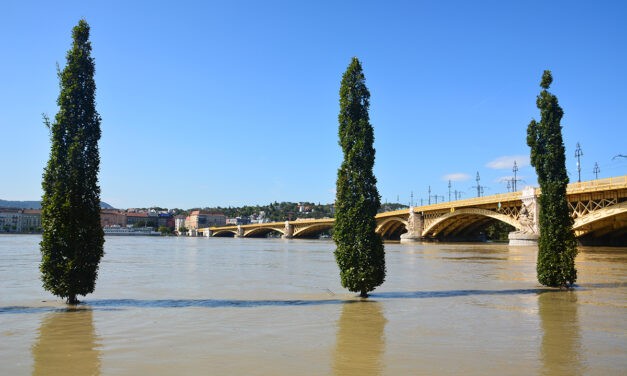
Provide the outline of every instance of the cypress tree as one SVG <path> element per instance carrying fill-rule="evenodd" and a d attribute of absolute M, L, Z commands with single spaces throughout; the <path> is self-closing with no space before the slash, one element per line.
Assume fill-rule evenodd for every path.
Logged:
<path fill-rule="evenodd" d="M 101 136 L 100 123 L 101 119 L 95 107 L 95 84 L 94 77 L 95 67 L 89 39 L 89 26 L 85 20 L 81 20 L 73 29 L 73 46 L 66 54 L 67 63 L 64 69 L 58 72 L 60 83 L 60 92 L 57 102 L 59 110 L 52 123 L 44 117 L 45 123 L 50 130 L 51 148 L 49 160 L 43 174 L 42 221 L 43 233 L 40 245 L 42 256 L 40 267 L 43 288 L 66 300 L 68 304 L 76 304 L 78 295 L 85 295 L 94 291 L 100 259 L 103 255 L 104 235 L 100 222 L 100 189 L 98 184 L 99 158 L 98 142 Z"/>
<path fill-rule="evenodd" d="M 354 292 L 359 292 L 361 297 L 368 297 L 367 293 L 383 283 L 385 278 L 385 256 L 382 238 L 375 232 L 376 224 L 375 216 L 380 206 L 380 198 L 376 185 L 376 179 L 373 173 L 373 168 L 375 159 L 374 134 L 368 115 L 370 93 L 365 84 L 365 78 L 358 58 L 353 58 L 342 78 L 340 93 L 339 134 L 339 143 L 343 151 L 344 159 L 338 171 L 336 186 L 336 212 L 333 238 L 337 247 L 334 253 L 340 272 L 342 286 Z"/>
<path fill-rule="evenodd" d="M 566 195 L 566 188 L 569 181 L 565 165 L 565 150 L 563 142 L 560 123 L 563 113 L 556 97 L 548 91 L 552 81 L 551 71 L 545 70 L 542 77 L 541 86 L 543 90 L 538 96 L 536 103 L 541 115 L 541 122 L 531 121 L 527 130 L 527 143 L 531 150 L 531 164 L 535 167 L 541 191 L 539 199 L 539 229 L 540 233 L 538 242 L 537 275 L 538 281 L 544 285 L 554 287 L 569 287 L 576 281 L 577 275 L 575 267 L 575 259 L 577 252 L 576 244 L 572 228 L 573 221 L 570 215 Z"/>

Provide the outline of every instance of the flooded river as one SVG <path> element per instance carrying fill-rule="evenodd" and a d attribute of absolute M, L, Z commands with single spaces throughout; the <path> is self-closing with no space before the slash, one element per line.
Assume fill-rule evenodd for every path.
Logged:
<path fill-rule="evenodd" d="M 77 309 L 67 309 L 64 303 L 44 291 L 39 280 L 39 236 L 0 235 L 0 375 L 442 375 L 627 375 L 627 248 L 582 248 L 577 260 L 579 279 L 575 292 L 554 291 L 540 287 L 535 278 L 536 248 L 489 244 L 386 244 L 387 279 L 365 302 L 341 288 L 332 241 L 310 240 L 195 238 L 107 237 L 96 290 Z"/>

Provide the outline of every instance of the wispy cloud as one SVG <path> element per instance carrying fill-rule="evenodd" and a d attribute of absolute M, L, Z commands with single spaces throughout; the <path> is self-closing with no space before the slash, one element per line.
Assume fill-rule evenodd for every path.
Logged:
<path fill-rule="evenodd" d="M 508 175 L 510 176 L 502 176 L 497 178 L 493 180 L 493 182 L 499 184 L 501 183 L 505 185 L 508 182 L 513 183 L 514 176 L 512 175 Z M 516 178 L 517 182 L 516 183 L 518 187 L 529 184 L 528 181 L 529 180 L 526 176 L 522 175 L 517 175 Z"/>
<path fill-rule="evenodd" d="M 453 181 L 465 181 L 470 179 L 470 175 L 463 173 L 451 173 L 453 174 L 448 174 L 443 176 L 443 180 L 448 181 L 448 180 Z"/>
<path fill-rule="evenodd" d="M 486 167 L 493 169 L 509 169 L 513 168 L 514 161 L 517 165 L 520 168 L 528 166 L 530 164 L 528 155 L 515 155 L 513 156 L 502 156 L 495 159 L 486 164 Z"/>
<path fill-rule="evenodd" d="M 505 183 L 509 181 L 511 182 L 513 179 L 513 175 L 511 176 L 505 176 L 499 177 L 493 180 L 494 183 Z"/>

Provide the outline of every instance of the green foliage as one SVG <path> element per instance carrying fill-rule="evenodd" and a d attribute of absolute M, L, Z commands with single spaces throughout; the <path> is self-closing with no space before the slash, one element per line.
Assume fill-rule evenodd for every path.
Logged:
<path fill-rule="evenodd" d="M 267 219 L 271 222 L 281 222 L 289 219 L 294 220 L 298 218 L 308 218 L 312 219 L 327 218 L 334 217 L 332 204 L 316 204 L 309 202 L 301 202 L 302 205 L 311 209 L 311 211 L 305 212 L 299 212 L 299 203 L 291 202 L 275 202 L 267 205 L 262 205 L 235 207 L 206 207 L 202 209 L 211 212 L 219 212 L 224 214 L 227 218 L 244 217 L 249 217 L 252 215 L 257 215 L 263 211 Z"/>
<path fill-rule="evenodd" d="M 158 232 L 159 232 L 163 235 L 171 235 L 173 232 L 172 228 L 165 226 L 161 226 L 158 228 Z"/>
<path fill-rule="evenodd" d="M 398 203 L 385 203 L 380 207 L 378 211 L 379 213 L 393 211 L 404 209 L 407 209 L 408 207 L 407 205 Z"/>
<path fill-rule="evenodd" d="M 369 120 L 368 110 L 370 94 L 365 84 L 365 79 L 360 62 L 354 57 L 343 76 L 340 90 L 339 143 L 343 151 L 344 159 L 338 171 L 336 186 L 336 212 L 333 238 L 337 247 L 334 253 L 339 267 L 342 286 L 354 292 L 360 292 L 362 297 L 366 297 L 367 293 L 383 283 L 385 278 L 385 256 L 382 238 L 375 233 L 376 223 L 375 216 L 380 206 L 380 199 L 373 170 L 375 158 L 374 139 L 374 132 Z"/>
<path fill-rule="evenodd" d="M 565 165 L 565 149 L 563 143 L 560 123 L 563 113 L 556 97 L 547 91 L 552 81 L 551 71 L 546 70 L 543 75 L 541 83 L 542 90 L 536 102 L 541 114 L 541 122 L 531 121 L 527 130 L 527 143 L 531 149 L 531 164 L 535 167 L 542 194 L 539 198 L 539 224 L 540 234 L 538 244 L 537 276 L 540 283 L 544 285 L 556 287 L 568 287 L 576 281 L 577 275 L 575 267 L 575 259 L 577 252 L 574 234 L 572 229 L 573 221 L 570 216 L 566 194 L 566 187 L 569 181 Z"/>
<path fill-rule="evenodd" d="M 43 176 L 42 221 L 43 233 L 40 245 L 42 256 L 41 268 L 43 287 L 52 293 L 67 300 L 71 304 L 78 303 L 77 296 L 94 292 L 100 260 L 103 256 L 104 235 L 100 222 L 100 188 L 98 184 L 99 158 L 98 142 L 101 136 L 100 117 L 95 107 L 95 85 L 94 76 L 95 68 L 89 40 L 89 25 L 82 19 L 73 30 L 73 44 L 67 55 L 67 65 L 58 74 L 60 81 L 60 92 L 57 102 L 60 109 L 52 123 L 45 117 L 43 118 L 51 133 L 51 147 L 50 156 Z"/>
<path fill-rule="evenodd" d="M 485 232 L 486 238 L 491 241 L 504 241 L 502 242 L 508 241 L 508 236 L 510 232 L 515 231 L 514 227 L 506 223 L 499 221 L 494 221 L 485 227 Z"/>

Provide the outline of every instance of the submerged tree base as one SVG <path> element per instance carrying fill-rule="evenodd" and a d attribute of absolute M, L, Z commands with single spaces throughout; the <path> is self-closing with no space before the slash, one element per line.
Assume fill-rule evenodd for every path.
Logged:
<path fill-rule="evenodd" d="M 80 304 L 80 301 L 78 299 L 76 295 L 75 295 L 68 297 L 66 300 L 66 304 L 72 305 L 76 305 Z"/>

